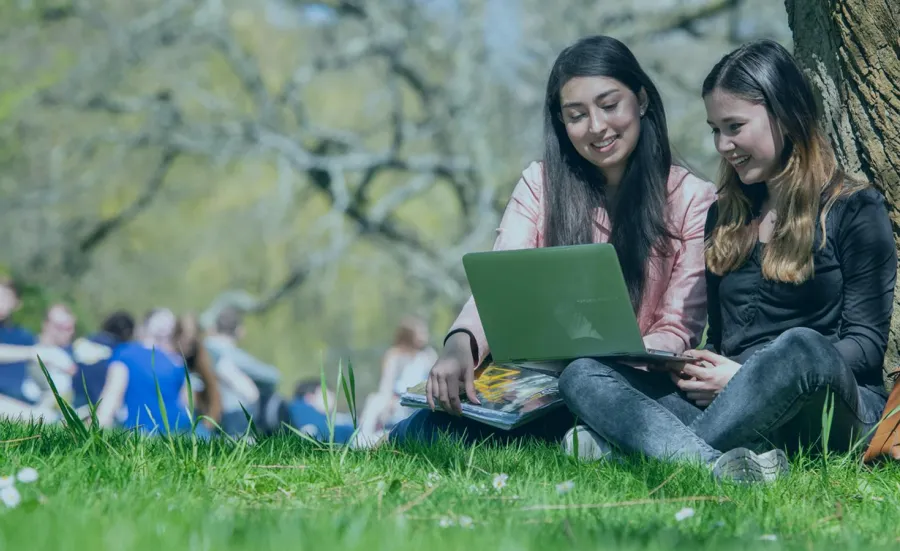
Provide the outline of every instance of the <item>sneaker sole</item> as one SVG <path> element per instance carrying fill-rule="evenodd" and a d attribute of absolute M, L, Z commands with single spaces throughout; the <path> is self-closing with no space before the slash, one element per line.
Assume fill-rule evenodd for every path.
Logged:
<path fill-rule="evenodd" d="M 789 473 L 790 469 L 788 458 L 782 450 L 776 448 L 762 454 L 758 454 L 757 458 L 764 471 L 770 480 L 774 480 L 780 476 Z"/>
<path fill-rule="evenodd" d="M 721 479 L 726 478 L 738 482 L 762 482 L 766 483 L 775 481 L 779 476 L 789 471 L 789 464 L 783 451 L 776 449 L 762 454 L 758 454 L 743 448 L 738 448 L 730 451 L 723 455 L 716 463 L 713 472 L 715 477 Z"/>

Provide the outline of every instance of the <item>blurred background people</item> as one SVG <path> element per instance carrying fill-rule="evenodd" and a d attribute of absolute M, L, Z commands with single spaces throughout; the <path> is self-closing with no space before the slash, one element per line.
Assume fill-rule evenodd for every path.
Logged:
<path fill-rule="evenodd" d="M 148 314 L 140 328 L 138 341 L 125 344 L 117 348 L 110 362 L 106 380 L 97 409 L 97 420 L 102 427 L 113 427 L 120 418 L 122 427 L 129 429 L 136 428 L 145 433 L 159 434 L 166 432 L 166 421 L 170 430 L 174 432 L 184 431 L 190 428 L 190 421 L 186 410 L 187 402 L 186 367 L 175 346 L 175 337 L 178 319 L 170 309 L 158 308 Z M 159 401 L 166 410 L 164 415 Z"/>
<path fill-rule="evenodd" d="M 400 406 L 400 396 L 409 388 L 426 380 L 431 369 L 438 357 L 437 352 L 429 344 L 430 335 L 425 321 L 415 316 L 408 316 L 401 321 L 397 328 L 393 342 L 383 356 L 378 390 L 367 398 L 360 417 L 360 432 L 364 438 L 377 439 L 379 434 L 389 430 L 397 423 L 412 414 L 416 410 Z"/>
<path fill-rule="evenodd" d="M 100 330 L 87 336 L 77 338 L 72 346 L 72 353 L 77 366 L 73 381 L 73 396 L 72 405 L 77 409 L 92 404 L 96 405 L 100 397 L 106 378 L 110 360 L 117 347 L 128 342 L 134 337 L 135 321 L 131 314 L 123 310 L 118 310 L 108 315 L 101 325 Z"/>
<path fill-rule="evenodd" d="M 222 428 L 228 435 L 237 436 L 245 433 L 248 427 L 248 421 L 244 409 L 255 419 L 259 417 L 262 410 L 262 399 L 269 400 L 275 393 L 281 375 L 278 369 L 259 360 L 241 348 L 239 344 L 245 333 L 242 313 L 236 308 L 226 307 L 215 316 L 214 331 L 204 339 L 204 343 L 212 359 L 215 374 L 218 380 L 222 405 Z"/>
<path fill-rule="evenodd" d="M 176 349 L 182 357 L 186 365 L 191 378 L 194 401 L 194 410 L 191 415 L 205 417 L 198 426 L 203 428 L 204 435 L 210 434 L 214 427 L 222 421 L 222 406 L 219 380 L 214 371 L 212 358 L 203 343 L 205 337 L 195 314 L 187 313 L 179 317 L 175 332 L 175 339 Z"/>

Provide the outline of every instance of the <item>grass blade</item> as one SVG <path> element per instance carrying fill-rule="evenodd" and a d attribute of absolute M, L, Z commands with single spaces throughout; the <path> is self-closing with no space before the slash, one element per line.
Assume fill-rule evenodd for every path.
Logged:
<path fill-rule="evenodd" d="M 241 402 L 240 406 L 248 423 L 248 425 L 244 435 L 244 438 L 251 436 L 254 440 L 259 441 L 260 439 L 260 435 L 254 421 L 253 417 Z"/>
<path fill-rule="evenodd" d="M 834 413 L 834 394 L 829 387 L 826 387 L 826 392 L 825 401 L 822 414 L 822 439 L 823 451 L 822 455 L 823 463 L 823 475 L 826 481 L 828 480 L 829 454 L 829 445 Z"/>
<path fill-rule="evenodd" d="M 158 380 L 155 368 L 156 347 L 152 347 L 151 362 L 151 370 L 153 374 L 154 383 L 158 401 L 162 422 L 166 432 L 166 437 L 170 448 L 174 456 L 176 453 L 174 441 L 169 422 L 165 403 Z"/>
<path fill-rule="evenodd" d="M 71 406 L 66 400 L 62 398 L 57 388 L 44 363 L 38 355 L 37 358 L 38 363 L 46 379 L 68 427 L 70 427 L 71 433 L 75 439 L 83 441 L 88 438 L 89 434 L 87 428 Z"/>
<path fill-rule="evenodd" d="M 91 421 L 91 432 L 98 435 L 100 431 L 99 422 L 96 413 L 97 404 L 93 403 L 89 394 L 86 383 L 86 378 L 82 375 L 82 381 Z M 79 420 L 81 417 L 79 414 Z"/>
<path fill-rule="evenodd" d="M 350 412 L 354 429 L 358 428 L 355 387 L 355 379 L 352 362 L 348 361 L 348 376 L 341 379 L 342 385 L 341 384 Z"/>
<path fill-rule="evenodd" d="M 194 395 L 189 370 L 187 365 L 187 361 L 182 351 L 182 358 L 184 362 L 184 369 L 185 381 L 187 389 L 187 413 L 191 428 L 192 457 L 195 462 L 198 456 L 198 449 L 196 431 L 197 424 L 199 423 L 199 419 L 194 419 Z"/>
<path fill-rule="evenodd" d="M 187 407 L 187 415 L 192 427 L 192 434 L 195 427 L 194 412 L 194 395 L 192 387 L 191 379 L 186 359 L 185 360 L 184 369 L 185 379 L 187 390 L 187 398 L 188 402 Z"/>
<path fill-rule="evenodd" d="M 207 421 L 215 429 L 220 433 L 220 435 L 229 440 L 232 444 L 237 445 L 238 441 L 230 435 L 224 431 L 220 424 L 213 419 L 209 417 L 205 416 L 200 416 L 197 418 Z"/>
<path fill-rule="evenodd" d="M 320 381 L 323 404 L 325 409 L 326 421 L 329 433 L 329 443 L 333 443 L 334 439 L 334 424 L 335 420 L 328 402 L 327 383 L 324 361 L 324 354 L 320 364 Z M 340 377 L 340 370 L 339 372 L 339 379 Z"/>
<path fill-rule="evenodd" d="M 353 444 L 358 436 L 360 428 L 355 428 L 355 429 L 348 438 L 345 444 L 344 444 L 342 453 L 339 461 L 339 465 L 343 467 L 347 456 L 350 451 L 353 447 Z"/>
<path fill-rule="evenodd" d="M 304 440 L 314 445 L 316 449 L 321 451 L 326 449 L 326 446 L 320 441 L 312 437 L 289 424 L 285 423 L 282 423 L 287 429 L 295 434 Z"/>

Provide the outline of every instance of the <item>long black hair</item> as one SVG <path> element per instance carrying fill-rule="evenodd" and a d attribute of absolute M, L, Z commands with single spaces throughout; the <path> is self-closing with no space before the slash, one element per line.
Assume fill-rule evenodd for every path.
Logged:
<path fill-rule="evenodd" d="M 605 201 L 605 179 L 601 171 L 581 156 L 568 137 L 562 117 L 560 95 L 562 87 L 572 78 L 598 76 L 612 78 L 624 84 L 637 96 L 643 88 L 649 101 L 644 115 L 640 120 L 640 131 L 636 146 L 629 158 L 618 189 L 615 209 L 609 213 L 612 224 L 610 242 L 616 249 L 633 307 L 638 311 L 643 294 L 647 262 L 652 255 L 667 255 L 670 251 L 668 239 L 672 237 L 666 223 L 667 185 L 672 162 L 664 107 L 657 88 L 628 48 L 622 42 L 607 36 L 592 36 L 580 40 L 560 53 L 550 73 L 547 84 L 544 111 L 545 149 L 544 153 L 545 195 L 548 199 L 545 223 L 545 246 L 556 246 L 593 243 L 595 208 Z"/>

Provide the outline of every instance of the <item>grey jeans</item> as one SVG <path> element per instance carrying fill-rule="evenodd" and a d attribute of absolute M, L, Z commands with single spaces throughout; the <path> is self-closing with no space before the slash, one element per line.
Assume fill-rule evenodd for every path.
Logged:
<path fill-rule="evenodd" d="M 748 358 L 732 379 L 709 406 L 703 409 L 690 402 L 666 373 L 640 371 L 630 366 L 603 363 L 590 359 L 579 359 L 567 366 L 560 378 L 560 391 L 568 407 L 581 421 L 622 451 L 663 459 L 712 462 L 724 452 L 737 447 L 756 449 L 779 447 L 795 452 L 800 446 L 814 448 L 821 443 L 823 408 L 829 391 L 835 401 L 828 448 L 834 451 L 848 450 L 860 437 L 871 437 L 871 431 L 879 420 L 886 403 L 886 398 L 858 384 L 852 372 L 829 341 L 815 330 L 796 328 L 787 331 Z"/>

